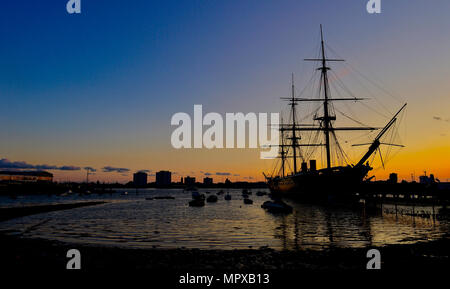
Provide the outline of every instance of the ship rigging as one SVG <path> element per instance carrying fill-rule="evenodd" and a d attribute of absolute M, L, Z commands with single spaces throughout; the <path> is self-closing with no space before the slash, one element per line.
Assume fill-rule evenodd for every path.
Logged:
<path fill-rule="evenodd" d="M 288 102 L 290 109 L 290 122 L 286 123 L 282 119 L 279 129 L 281 138 L 280 149 L 281 169 L 278 175 L 265 176 L 270 189 L 273 193 L 282 194 L 291 194 L 295 196 L 316 197 L 329 197 L 331 193 L 340 196 L 345 196 L 347 192 L 354 190 L 364 179 L 372 168 L 367 161 L 376 151 L 380 152 L 381 163 L 385 166 L 381 156 L 380 145 L 403 146 L 390 143 L 382 142 L 381 139 L 397 120 L 399 115 L 406 108 L 405 103 L 383 128 L 374 127 L 365 125 L 357 126 L 335 126 L 336 114 L 332 106 L 334 102 L 362 101 L 366 98 L 348 97 L 332 97 L 331 93 L 328 73 L 331 69 L 328 63 L 345 61 L 343 59 L 331 58 L 326 57 L 322 25 L 320 25 L 320 57 L 303 59 L 307 61 L 317 62 L 320 66 L 316 69 L 320 72 L 319 98 L 306 98 L 296 97 L 295 92 L 294 78 L 292 74 L 291 91 L 291 96 L 280 98 Z M 331 153 L 332 145 L 336 146 L 340 153 L 345 157 L 336 135 L 336 131 L 375 131 L 381 129 L 372 142 L 353 145 L 356 146 L 369 145 L 369 149 L 356 164 L 348 163 L 344 167 L 333 163 Z M 318 108 L 313 117 L 313 124 L 300 123 L 297 119 L 297 105 L 308 102 L 321 102 L 321 114 Z M 310 160 L 310 166 L 309 171 L 302 152 L 302 147 L 323 147 L 325 151 L 325 167 L 317 171 L 315 160 Z M 324 135 L 321 142 L 319 137 L 314 138 L 315 142 L 302 142 L 302 133 L 315 132 Z M 291 174 L 286 174 L 286 165 L 291 157 L 293 166 Z M 302 158 L 301 170 L 298 170 L 298 157 Z"/>

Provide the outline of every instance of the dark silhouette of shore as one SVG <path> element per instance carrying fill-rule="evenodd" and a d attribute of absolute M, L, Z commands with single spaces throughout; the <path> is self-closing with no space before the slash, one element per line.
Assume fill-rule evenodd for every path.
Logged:
<path fill-rule="evenodd" d="M 15 218 L 36 214 L 54 211 L 71 209 L 81 207 L 97 205 L 102 204 L 107 202 L 99 201 L 92 201 L 90 202 L 81 202 L 62 204 L 40 205 L 33 205 L 20 207 L 4 208 L 0 208 L 0 221 L 3 221 Z"/>
<path fill-rule="evenodd" d="M 133 249 L 80 244 L 70 244 L 40 239 L 28 239 L 0 234 L 0 239 L 2 243 L 1 262 L 2 267 L 11 270 L 65 270 L 67 261 L 66 254 L 69 249 L 75 248 L 80 251 L 82 260 L 82 270 L 88 271 L 103 270 L 132 270 L 136 269 L 157 271 L 176 272 L 211 271 L 222 272 L 313 271 L 366 271 L 367 258 L 366 253 L 369 248 L 327 248 L 322 251 L 305 250 L 295 251 L 277 251 L 266 248 L 243 250 L 210 250 L 188 249 Z M 382 270 L 387 271 L 445 270 L 449 266 L 450 244 L 450 239 L 446 237 L 438 240 L 414 244 L 398 245 L 390 245 L 378 248 L 381 253 Z"/>

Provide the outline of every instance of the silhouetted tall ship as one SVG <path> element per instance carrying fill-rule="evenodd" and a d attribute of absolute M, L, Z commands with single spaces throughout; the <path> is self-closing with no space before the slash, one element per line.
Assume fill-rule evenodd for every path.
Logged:
<path fill-rule="evenodd" d="M 382 138 L 393 126 L 399 115 L 406 106 L 405 103 L 383 128 L 370 127 L 366 126 L 344 127 L 335 126 L 336 116 L 333 103 L 339 101 L 350 102 L 361 101 L 365 99 L 356 97 L 344 98 L 336 98 L 332 97 L 329 84 L 328 71 L 332 68 L 328 67 L 328 62 L 345 61 L 341 59 L 326 58 L 322 27 L 320 26 L 321 49 L 319 58 L 304 60 L 317 62 L 321 65 L 317 69 L 320 73 L 320 82 L 318 94 L 315 98 L 300 98 L 295 96 L 294 79 L 292 75 L 292 96 L 280 99 L 288 101 L 290 108 L 290 123 L 281 123 L 279 127 L 280 133 L 279 156 L 281 163 L 278 171 L 274 170 L 272 175 L 264 175 L 272 194 L 280 196 L 287 196 L 299 199 L 326 201 L 355 199 L 355 193 L 363 182 L 367 180 L 368 174 L 373 168 L 369 165 L 369 158 L 378 151 L 384 167 L 380 149 L 380 145 L 403 146 L 396 144 L 383 142 Z M 344 165 L 333 165 L 331 151 L 336 148 L 341 154 L 345 155 L 335 133 L 347 131 L 380 130 L 372 142 L 352 145 L 354 146 L 369 145 L 368 149 L 355 164 L 345 162 Z M 305 124 L 297 122 L 296 106 L 306 102 L 322 103 L 312 115 L 313 124 Z M 320 148 L 324 151 L 326 167 L 317 170 L 316 160 L 309 158 L 309 168 L 305 157 L 302 153 L 304 147 Z M 302 141 L 302 134 L 316 132 L 316 137 L 310 138 L 306 141 Z M 293 165 L 288 173 L 287 164 Z M 298 167 L 298 160 L 302 160 L 299 171 Z"/>

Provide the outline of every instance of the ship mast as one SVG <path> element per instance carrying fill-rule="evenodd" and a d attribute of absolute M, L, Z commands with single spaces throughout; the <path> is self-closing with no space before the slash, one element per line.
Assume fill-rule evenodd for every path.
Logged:
<path fill-rule="evenodd" d="M 297 104 L 295 100 L 295 92 L 294 79 L 294 75 L 292 72 L 292 96 L 290 104 L 291 105 L 292 119 L 292 139 L 291 143 L 293 151 L 293 156 L 294 174 L 298 173 L 297 172 L 297 158 L 296 154 L 297 148 L 296 150 L 297 145 L 296 128 L 296 114 L 295 107 Z"/>
<path fill-rule="evenodd" d="M 285 174 L 285 166 L 286 152 L 284 146 L 285 148 L 284 139 L 284 133 L 285 132 L 281 131 L 281 151 L 280 155 L 282 163 L 282 175 L 284 178 Z M 283 125 L 283 118 L 281 118 L 281 125 Z"/>
<path fill-rule="evenodd" d="M 330 138 L 330 132 L 335 131 L 332 125 L 332 121 L 337 119 L 335 116 L 330 116 L 329 109 L 329 101 L 338 99 L 334 99 L 330 99 L 330 93 L 328 79 L 328 71 L 331 67 L 327 67 L 327 61 L 345 61 L 341 59 L 327 59 L 325 55 L 325 51 L 323 35 L 322 25 L 320 25 L 321 49 L 321 58 L 317 59 L 305 59 L 305 61 L 320 61 L 322 66 L 317 69 L 321 71 L 321 81 L 323 85 L 324 96 L 323 101 L 323 105 L 324 115 L 320 117 L 316 117 L 315 120 L 321 121 L 321 130 L 323 131 L 325 138 L 326 157 L 327 165 L 327 169 L 331 168 Z M 339 99 L 340 100 L 349 100 L 347 99 Z"/>
<path fill-rule="evenodd" d="M 292 119 L 292 123 L 282 123 L 279 127 L 282 139 L 281 144 L 275 145 L 282 148 L 279 156 L 282 160 L 282 176 L 285 177 L 285 162 L 287 158 L 293 158 L 293 175 L 297 174 L 297 153 L 304 160 L 301 149 L 297 151 L 297 148 L 313 146 L 325 146 L 326 152 L 326 169 L 329 170 L 332 168 L 330 136 L 334 138 L 339 149 L 342 150 L 339 145 L 334 131 L 361 131 L 368 130 L 373 131 L 381 128 L 366 126 L 342 126 L 334 127 L 332 122 L 336 120 L 336 116 L 330 111 L 330 107 L 334 101 L 352 101 L 354 102 L 363 100 L 366 98 L 348 97 L 343 97 L 335 98 L 331 97 L 329 82 L 328 77 L 328 70 L 332 69 L 326 65 L 329 62 L 334 62 L 345 61 L 342 59 L 337 59 L 327 58 L 325 54 L 325 45 L 322 26 L 320 24 L 321 53 L 321 57 L 310 59 L 303 59 L 306 61 L 320 62 L 320 66 L 316 69 L 321 71 L 321 76 L 319 94 L 319 98 L 305 98 L 295 97 L 294 75 L 292 73 L 291 97 L 281 97 L 282 100 L 288 101 L 291 108 Z M 296 116 L 296 106 L 300 102 L 323 102 L 323 115 L 314 117 L 314 120 L 319 121 L 319 125 L 313 124 L 309 124 L 297 123 Z M 360 167 L 370 156 L 375 150 L 379 149 L 379 144 L 396 145 L 394 144 L 381 143 L 380 139 L 384 134 L 394 123 L 398 115 L 404 108 L 403 106 L 394 117 L 383 129 L 371 145 L 369 150 L 357 164 L 356 166 L 350 165 L 353 167 Z M 321 131 L 324 133 L 325 143 L 299 143 L 301 136 L 301 131 Z M 286 145 L 284 131 L 291 133 L 291 137 L 287 137 L 291 142 Z M 292 147 L 292 156 L 288 154 L 288 150 L 284 148 Z M 320 92 L 323 88 L 323 98 Z"/>
<path fill-rule="evenodd" d="M 326 66 L 326 62 L 323 37 L 322 26 L 320 24 L 321 41 L 322 61 L 322 65 L 319 69 L 321 70 L 323 83 L 324 95 L 324 100 L 323 104 L 324 108 L 324 116 L 321 118 L 324 123 L 325 144 L 326 150 L 327 168 L 331 167 L 330 144 L 330 139 L 329 134 L 332 129 L 331 120 L 334 118 L 330 118 L 329 114 L 328 105 L 328 81 L 327 70 L 330 69 Z"/>
<path fill-rule="evenodd" d="M 332 101 L 356 101 L 363 100 L 363 98 L 331 98 L 328 77 L 328 72 L 331 68 L 327 66 L 327 62 L 332 62 L 345 61 L 342 59 L 334 59 L 326 58 L 325 51 L 325 46 L 323 34 L 322 25 L 320 25 L 321 49 L 321 58 L 315 59 L 303 59 L 306 61 L 311 61 L 320 62 L 321 66 L 316 69 L 321 71 L 321 83 L 323 87 L 324 97 L 316 99 L 296 98 L 295 101 L 323 101 L 323 108 L 324 112 L 323 116 L 315 117 L 314 120 L 320 121 L 320 126 L 318 127 L 297 128 L 296 130 L 305 131 L 323 131 L 325 138 L 326 159 L 327 163 L 327 168 L 330 169 L 332 165 L 331 160 L 331 152 L 330 133 L 334 135 L 334 131 L 338 130 L 341 131 L 366 130 L 373 130 L 378 129 L 373 127 L 339 127 L 337 128 L 333 127 L 332 122 L 336 120 L 336 115 L 330 115 L 329 107 Z M 312 145 L 322 145 L 320 144 L 309 144 Z"/>

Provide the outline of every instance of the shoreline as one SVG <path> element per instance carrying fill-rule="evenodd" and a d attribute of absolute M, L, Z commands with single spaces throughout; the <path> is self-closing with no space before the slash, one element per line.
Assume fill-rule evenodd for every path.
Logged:
<path fill-rule="evenodd" d="M 86 271 L 113 270 L 148 270 L 166 273 L 171 272 L 201 272 L 205 271 L 220 272 L 265 272 L 306 271 L 366 271 L 367 257 L 367 251 L 374 248 L 379 250 L 381 254 L 382 269 L 389 272 L 402 271 L 437 271 L 446 270 L 450 263 L 450 239 L 448 234 L 437 240 L 419 242 L 412 244 L 402 244 L 381 246 L 368 246 L 364 248 L 346 248 L 334 247 L 321 250 L 303 249 L 297 251 L 266 248 L 224 250 L 216 249 L 208 250 L 176 248 L 172 249 L 158 248 L 129 248 L 89 244 L 68 243 L 38 238 L 25 238 L 18 235 L 9 235 L 0 232 L 0 242 L 2 243 L 0 267 L 10 270 L 65 270 L 68 259 L 66 255 L 69 249 L 78 249 L 82 257 L 82 269 Z M 64 204 L 42 205 L 8 208 L 0 208 L 0 220 L 3 221 L 14 218 L 41 213 L 104 204 L 104 201 L 90 201 Z"/>
<path fill-rule="evenodd" d="M 67 251 L 74 248 L 80 251 L 82 258 L 82 269 L 86 271 L 109 270 L 140 270 L 192 272 L 199 271 L 231 272 L 240 271 L 249 272 L 278 271 L 365 271 L 368 259 L 366 256 L 368 249 L 377 248 L 381 254 L 382 270 L 387 271 L 405 270 L 412 271 L 446 270 L 449 264 L 450 246 L 450 240 L 447 236 L 437 240 L 412 244 L 396 245 L 389 245 L 382 247 L 352 248 L 332 248 L 319 251 L 310 250 L 288 251 L 278 251 L 268 248 L 236 250 L 166 249 L 159 248 L 149 249 L 142 249 L 104 246 L 91 244 L 74 244 L 42 239 L 30 239 L 0 234 L 2 249 L 1 267 L 11 270 L 29 270 L 44 269 L 65 270 L 68 259 L 66 255 Z"/>
<path fill-rule="evenodd" d="M 16 218 L 37 214 L 55 211 L 71 209 L 88 206 L 100 205 L 106 203 L 105 201 L 82 201 L 84 202 L 66 203 L 57 204 L 41 205 L 34 205 L 18 207 L 4 208 L 0 208 L 0 222 L 5 221 Z"/>

